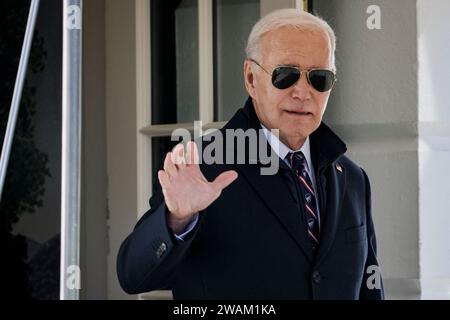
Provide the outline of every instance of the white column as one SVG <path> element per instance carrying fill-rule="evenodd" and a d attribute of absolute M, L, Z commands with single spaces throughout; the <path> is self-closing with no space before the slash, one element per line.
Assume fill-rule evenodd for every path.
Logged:
<path fill-rule="evenodd" d="M 445 0 L 436 0 L 432 1 L 418 0 L 417 5 L 418 36 L 419 72 L 418 82 L 419 86 L 419 180 L 420 184 L 419 193 L 420 227 L 420 260 L 422 299 L 450 299 L 450 248 L 449 244 L 450 230 L 450 189 L 449 185 L 450 175 L 449 167 L 450 163 L 450 100 L 449 80 L 450 70 L 450 20 L 448 16 L 450 9 L 450 2 Z"/>
<path fill-rule="evenodd" d="M 64 0 L 63 28 L 63 92 L 62 133 L 61 216 L 61 254 L 60 299 L 65 300 L 78 300 L 81 280 L 79 255 L 80 256 L 80 184 L 81 160 L 81 102 L 82 94 L 81 90 L 82 78 L 82 0 Z"/>

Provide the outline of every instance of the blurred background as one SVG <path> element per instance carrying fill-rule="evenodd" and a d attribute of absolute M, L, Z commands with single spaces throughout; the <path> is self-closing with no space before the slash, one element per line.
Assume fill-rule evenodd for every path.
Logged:
<path fill-rule="evenodd" d="M 326 19 L 336 32 L 338 81 L 329 102 L 325 120 L 347 143 L 350 156 L 368 172 L 372 185 L 373 216 L 377 233 L 379 256 L 388 299 L 450 299 L 450 190 L 448 186 L 450 157 L 450 59 L 450 2 L 446 0 L 183 0 L 85 0 L 83 10 L 83 129 L 81 185 L 81 299 L 170 299 L 170 292 L 161 291 L 138 296 L 128 296 L 120 289 L 116 275 L 116 256 L 120 244 L 133 228 L 138 218 L 147 210 L 156 171 L 164 154 L 172 147 L 170 136 L 173 129 L 182 127 L 192 129 L 194 120 L 201 120 L 207 128 L 220 128 L 247 99 L 243 81 L 244 50 L 251 27 L 260 17 L 276 9 L 289 7 L 307 10 Z M 62 50 L 62 0 L 43 0 L 41 4 L 30 62 L 3 197 L 0 204 L 1 240 L 6 256 L 2 257 L 2 295 L 11 298 L 58 299 L 61 208 Z M 3 141 L 30 2 L 26 0 L 2 0 L 0 6 L 0 140 Z M 371 28 L 378 18 L 379 28 Z"/>

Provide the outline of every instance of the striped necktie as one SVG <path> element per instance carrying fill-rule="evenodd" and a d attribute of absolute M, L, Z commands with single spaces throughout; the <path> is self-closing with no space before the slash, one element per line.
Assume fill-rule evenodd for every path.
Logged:
<path fill-rule="evenodd" d="M 288 154 L 288 160 L 298 179 L 302 196 L 304 201 L 308 231 L 308 236 L 314 247 L 319 244 L 319 222 L 318 220 L 316 196 L 312 182 L 312 181 L 307 171 L 307 163 L 304 154 L 300 151 Z"/>

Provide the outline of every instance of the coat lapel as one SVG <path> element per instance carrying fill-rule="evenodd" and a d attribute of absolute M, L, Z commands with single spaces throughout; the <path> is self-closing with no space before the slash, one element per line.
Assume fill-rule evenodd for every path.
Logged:
<path fill-rule="evenodd" d="M 338 223 L 340 217 L 343 199 L 345 192 L 345 173 L 338 172 L 335 167 L 331 166 L 327 172 L 327 173 L 322 176 L 322 182 L 326 183 L 325 191 L 326 189 L 325 200 L 326 205 L 323 211 L 321 209 L 321 215 L 323 215 L 320 242 L 316 258 L 317 264 L 320 264 L 322 260 L 326 255 L 331 247 L 336 234 Z"/>
<path fill-rule="evenodd" d="M 277 218 L 304 253 L 311 262 L 313 261 L 313 255 L 309 241 L 304 230 L 305 224 L 299 212 L 298 204 L 295 202 L 284 176 L 279 172 L 275 175 L 267 175 L 263 176 L 260 171 L 261 165 L 237 165 L 238 170 L 245 177 L 248 182 L 254 189 L 260 198 Z"/>
<path fill-rule="evenodd" d="M 345 145 L 323 122 L 320 127 L 310 136 L 312 152 L 312 158 L 316 171 L 315 175 L 318 189 L 321 196 L 320 202 L 321 204 L 320 208 L 321 224 L 320 242 L 316 258 L 316 262 L 319 264 L 327 254 L 335 238 L 342 207 L 343 198 L 345 194 L 345 169 L 339 163 L 338 158 L 347 150 Z M 342 171 L 337 170 L 336 165 L 339 165 Z"/>

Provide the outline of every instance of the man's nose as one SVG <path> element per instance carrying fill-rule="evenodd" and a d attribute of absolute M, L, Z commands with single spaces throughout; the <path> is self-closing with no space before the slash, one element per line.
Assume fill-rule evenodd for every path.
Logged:
<path fill-rule="evenodd" d="M 293 98 L 297 98 L 301 100 L 306 100 L 310 98 L 311 96 L 311 91 L 312 89 L 307 79 L 307 76 L 305 72 L 303 72 L 300 79 L 293 85 L 292 90 L 292 94 Z"/>

